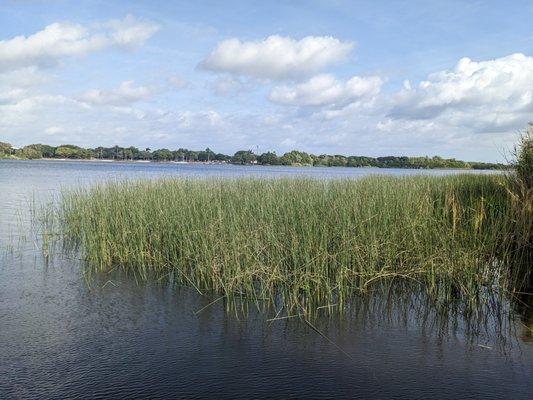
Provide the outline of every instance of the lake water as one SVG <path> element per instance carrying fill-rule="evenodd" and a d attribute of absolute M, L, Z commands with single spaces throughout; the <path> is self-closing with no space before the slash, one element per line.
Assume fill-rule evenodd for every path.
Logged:
<path fill-rule="evenodd" d="M 516 315 L 509 311 L 466 319 L 455 313 L 441 317 L 412 299 L 390 303 L 381 298 L 357 299 L 344 318 L 319 318 L 314 324 L 333 344 L 297 318 L 270 322 L 274 314 L 249 307 L 247 316 L 227 313 L 222 301 L 196 313 L 217 297 L 200 296 L 190 289 L 153 284 L 137 284 L 125 276 L 99 277 L 94 281 L 84 280 L 79 262 L 67 255 L 57 254 L 48 263 L 43 260 L 39 236 L 32 227 L 31 204 L 48 201 L 62 188 L 115 178 L 155 178 L 163 176 L 216 177 L 264 176 L 273 177 L 305 175 L 320 178 L 356 178 L 370 174 L 447 174 L 459 171 L 429 171 L 338 168 L 254 167 L 207 165 L 155 164 L 37 161 L 0 161 L 0 399 L 23 398 L 275 398 L 494 398 L 531 399 L 533 391 L 533 346 L 531 314 Z"/>

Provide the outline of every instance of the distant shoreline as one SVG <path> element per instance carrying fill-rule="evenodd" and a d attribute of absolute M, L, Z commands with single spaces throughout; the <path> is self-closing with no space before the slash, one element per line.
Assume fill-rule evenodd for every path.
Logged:
<path fill-rule="evenodd" d="M 373 157 L 357 155 L 327 154 L 318 155 L 297 150 L 293 150 L 278 156 L 276 152 L 270 151 L 257 154 L 250 150 L 238 150 L 232 155 L 217 153 L 208 148 L 199 151 L 182 148 L 171 150 L 165 148 L 153 150 L 149 148 L 142 150 L 134 146 L 126 147 L 115 146 L 107 147 L 84 148 L 69 144 L 54 146 L 43 144 L 32 144 L 19 148 L 15 148 L 9 143 L 0 141 L 0 157 L 24 159 L 46 159 L 66 161 L 74 160 L 88 162 L 162 162 L 180 164 L 190 164 L 194 163 L 209 164 L 262 165 L 345 167 L 354 168 L 367 167 L 413 169 L 508 169 L 508 164 L 473 161 L 465 161 L 452 158 L 445 158 L 438 156 L 385 156 Z"/>
<path fill-rule="evenodd" d="M 329 168 L 348 168 L 363 169 L 372 168 L 385 170 L 390 169 L 423 170 L 447 170 L 470 171 L 503 171 L 512 169 L 512 166 L 507 166 L 500 168 L 471 168 L 449 167 L 430 168 L 412 167 L 405 166 L 401 167 L 375 166 L 336 166 L 314 165 L 303 164 L 283 165 L 273 165 L 253 163 L 243 165 L 229 162 L 213 161 L 165 161 L 143 160 L 124 160 L 102 159 L 95 158 L 91 159 L 48 158 L 28 159 L 13 157 L 7 157 L 5 158 L 0 158 L 0 161 L 6 160 L 23 161 L 68 162 L 66 163 L 101 163 L 108 164 L 112 163 L 123 164 L 156 164 L 195 165 L 224 165 L 243 166 L 266 167 L 299 167 L 314 168 L 318 167 Z"/>

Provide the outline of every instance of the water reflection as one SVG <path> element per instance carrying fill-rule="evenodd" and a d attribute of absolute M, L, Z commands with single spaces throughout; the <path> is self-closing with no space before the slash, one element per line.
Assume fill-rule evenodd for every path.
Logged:
<path fill-rule="evenodd" d="M 466 394 L 507 395 L 500 382 L 511 385 L 513 398 L 527 398 L 531 385 L 533 348 L 521 339 L 520 330 L 510 317 L 509 303 L 489 304 L 466 317 L 457 306 L 445 313 L 435 308 L 423 294 L 415 295 L 393 286 L 354 298 L 342 316 L 324 312 L 312 321 L 328 341 L 298 318 L 269 321 L 275 314 L 275 309 L 258 309 L 247 301 L 238 309 L 246 312 L 236 314 L 224 300 L 215 303 L 216 295 L 199 296 L 193 289 L 164 284 L 138 284 L 127 276 L 117 273 L 98 276 L 84 282 L 77 260 L 52 257 L 46 267 L 30 251 L 3 258 L 0 289 L 2 323 L 0 342 L 4 344 L 0 393 L 21 397 L 122 396 L 126 393 L 134 397 L 203 396 L 218 394 L 222 397 L 240 398 L 282 396 L 326 396 L 352 397 L 353 392 L 366 396 L 388 397 L 392 395 L 406 398 L 430 395 L 436 387 L 446 387 L 450 398 Z"/>

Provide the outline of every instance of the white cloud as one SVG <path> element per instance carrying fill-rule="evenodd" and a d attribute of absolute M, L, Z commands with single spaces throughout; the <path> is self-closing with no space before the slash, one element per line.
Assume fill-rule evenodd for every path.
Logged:
<path fill-rule="evenodd" d="M 468 58 L 461 59 L 452 71 L 442 71 L 429 75 L 427 80 L 421 82 L 413 89 L 409 83 L 394 97 L 389 116 L 393 118 L 406 119 L 445 119 L 451 124 L 473 128 L 477 130 L 492 132 L 512 129 L 522 126 L 533 113 L 533 58 L 519 53 L 492 60 L 476 62 Z"/>
<path fill-rule="evenodd" d="M 80 97 L 80 100 L 84 102 L 96 105 L 122 105 L 147 100 L 157 92 L 154 88 L 145 86 L 135 86 L 134 81 L 126 81 L 121 83 L 118 87 L 111 90 L 104 90 L 94 89 L 87 92 Z"/>
<path fill-rule="evenodd" d="M 238 74 L 260 79 L 299 79 L 303 76 L 308 76 L 320 71 L 330 65 L 346 58 L 355 45 L 350 42 L 343 42 L 333 37 L 327 36 L 322 37 L 308 36 L 300 40 L 274 35 L 263 40 L 243 42 L 236 38 L 223 41 L 206 57 L 200 65 L 208 70 Z"/>
<path fill-rule="evenodd" d="M 177 123 L 180 128 L 187 128 L 218 127 L 222 127 L 225 123 L 223 118 L 218 112 L 211 110 L 203 112 L 196 112 L 186 111 L 180 112 L 174 115 L 174 119 Z"/>
<path fill-rule="evenodd" d="M 18 36 L 11 39 L 0 41 L 0 71 L 6 71 L 35 66 L 44 67 L 56 64 L 62 57 L 80 56 L 114 46 L 135 46 L 141 44 L 158 30 L 158 26 L 150 22 L 139 21 L 129 15 L 121 20 L 113 20 L 100 26 L 94 32 L 81 25 L 65 22 L 56 22 L 29 36 Z"/>
<path fill-rule="evenodd" d="M 133 15 L 128 15 L 124 18 L 111 20 L 105 25 L 112 31 L 108 33 L 110 45 L 132 46 L 134 47 L 143 43 L 159 30 L 159 26 L 151 22 L 137 20 Z"/>
<path fill-rule="evenodd" d="M 121 114 L 129 117 L 133 117 L 138 120 L 142 120 L 146 118 L 147 113 L 144 111 L 138 108 L 127 106 L 110 106 L 112 107 L 105 108 L 103 109 L 112 113 L 117 114 Z"/>
<path fill-rule="evenodd" d="M 512 145 L 516 130 L 524 127 L 533 114 L 531 98 L 533 88 L 532 71 L 532 58 L 519 54 L 493 60 L 476 62 L 464 58 L 455 68 L 429 75 L 424 81 L 405 81 L 402 88 L 391 94 L 384 87 L 384 79 L 377 76 L 357 76 L 344 80 L 324 73 L 298 82 L 269 82 L 263 89 L 270 90 L 269 100 L 291 107 L 280 107 L 257 102 L 251 95 L 236 107 L 226 107 L 226 102 L 216 102 L 209 98 L 202 102 L 168 104 L 163 101 L 144 102 L 170 86 L 181 87 L 181 78 L 144 86 L 128 80 L 115 87 L 89 91 L 75 98 L 52 84 L 37 88 L 42 78 L 38 66 L 33 66 L 0 74 L 0 129 L 5 139 L 19 146 L 33 142 L 70 143 L 87 146 L 116 144 L 175 148 L 179 147 L 200 148 L 208 146 L 217 151 L 233 152 L 238 149 L 259 148 L 263 151 L 270 149 L 280 152 L 296 148 L 316 153 L 379 155 L 395 154 L 452 156 L 464 159 L 495 161 L 502 159 L 501 153 Z M 243 85 L 257 85 L 258 81 L 240 76 L 221 75 L 213 77 L 223 90 L 236 92 Z"/>
<path fill-rule="evenodd" d="M 12 104 L 17 102 L 23 99 L 27 95 L 27 91 L 25 89 L 17 88 L 13 88 L 15 89 L 6 90 L 2 90 L 0 93 L 0 105 L 8 104 Z"/>
<path fill-rule="evenodd" d="M 0 106 L 16 105 L 18 103 L 22 101 L 39 95 L 34 89 L 50 80 L 42 75 L 34 68 L 24 68 L 15 71 L 11 71 L 4 73 L 0 73 Z M 10 118 L 10 116 L 6 116 L 5 118 Z"/>
<path fill-rule="evenodd" d="M 322 74 L 312 78 L 306 82 L 295 85 L 275 87 L 270 93 L 269 98 L 271 101 L 283 104 L 302 106 L 327 106 L 340 107 L 362 98 L 373 99 L 380 91 L 383 81 L 380 77 L 376 76 L 363 77 L 355 76 L 344 82 L 337 80 L 332 75 L 326 74 Z"/>
<path fill-rule="evenodd" d="M 39 94 L 31 94 L 15 101 L 8 103 L 0 104 L 0 130 L 8 135 L 13 128 L 22 127 L 31 131 L 38 123 L 42 123 L 45 119 L 49 120 L 57 116 L 57 110 L 64 110 L 70 107 L 74 107 L 78 108 L 82 105 L 76 101 L 61 95 Z"/>
<path fill-rule="evenodd" d="M 0 73 L 0 91 L 7 90 L 10 88 L 28 88 L 38 86 L 48 82 L 50 78 L 41 73 L 36 67 L 27 67 L 16 70 Z"/>

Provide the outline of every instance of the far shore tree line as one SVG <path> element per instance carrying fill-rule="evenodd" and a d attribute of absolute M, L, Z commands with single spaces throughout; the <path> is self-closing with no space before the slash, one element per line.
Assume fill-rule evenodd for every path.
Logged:
<path fill-rule="evenodd" d="M 250 150 L 239 150 L 232 156 L 221 153 L 216 153 L 209 149 L 198 151 L 181 148 L 177 150 L 170 150 L 165 148 L 153 150 L 146 148 L 142 150 L 136 147 L 122 147 L 118 146 L 108 147 L 85 148 L 68 144 L 57 146 L 53 146 L 42 144 L 32 144 L 15 150 L 10 143 L 0 142 L 0 158 L 39 159 L 45 158 L 54 159 L 94 159 L 124 161 L 184 162 L 229 163 L 243 165 L 258 164 L 263 165 L 351 167 L 408 168 L 430 169 L 439 168 L 479 169 L 499 169 L 508 167 L 503 164 L 476 162 L 469 162 L 453 159 L 446 159 L 438 156 L 430 157 L 418 157 L 396 156 L 376 157 L 333 155 L 317 155 L 295 150 L 286 153 L 280 156 L 273 152 L 257 154 Z"/>

